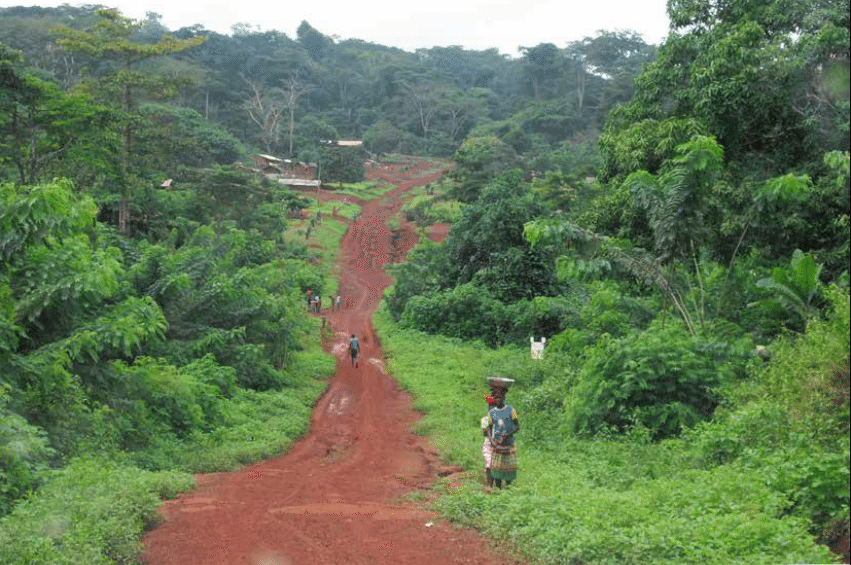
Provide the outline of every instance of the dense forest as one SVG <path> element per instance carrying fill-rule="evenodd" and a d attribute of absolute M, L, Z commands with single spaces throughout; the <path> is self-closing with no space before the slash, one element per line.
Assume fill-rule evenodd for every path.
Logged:
<path fill-rule="evenodd" d="M 510 353 L 535 336 L 549 337 L 544 362 L 519 366 L 498 359 L 487 367 L 516 377 L 531 438 L 556 453 L 555 436 L 590 443 L 572 449 L 594 453 L 602 441 L 650 446 L 696 475 L 710 471 L 730 497 L 735 485 L 758 485 L 749 503 L 761 519 L 752 539 L 717 543 L 715 560 L 676 556 L 654 546 L 616 562 L 729 562 L 738 545 L 742 563 L 831 559 L 821 546 L 848 537 L 849 479 L 849 7 L 848 0 L 669 0 L 670 35 L 657 47 L 631 31 L 608 31 L 566 44 L 523 47 L 519 58 L 455 47 L 421 48 L 413 53 L 352 39 L 339 41 L 302 21 L 295 38 L 236 25 L 228 36 L 196 26 L 168 31 L 154 12 L 138 23 L 100 6 L 0 8 L 0 517 L 0 562 L 59 562 L 56 535 L 36 538 L 43 485 L 96 484 L 104 467 L 127 478 L 124 499 L 142 501 L 185 487 L 185 472 L 225 469 L 278 452 L 301 433 L 334 360 L 322 353 L 300 301 L 308 288 L 333 293 L 336 283 L 308 246 L 283 237 L 288 218 L 311 203 L 245 167 L 256 152 L 320 165 L 323 181 L 357 182 L 364 169 L 346 164 L 323 140 L 360 139 L 374 160 L 398 153 L 452 159 L 454 168 L 429 194 L 409 203 L 406 219 L 417 224 L 452 223 L 445 243 L 422 242 L 392 271 L 396 284 L 386 295 L 381 331 L 454 339 L 452 347 Z M 133 553 L 140 524 L 110 524 L 106 518 L 80 536 L 100 539 L 87 563 L 119 563 Z M 599 563 L 591 533 L 584 549 L 544 538 L 551 525 L 542 520 L 541 532 L 516 531 L 541 563 Z M 521 502 L 470 495 L 447 502 L 447 514 L 486 529 L 475 516 Z M 271 418 L 283 408 L 293 418 L 277 421 L 278 437 L 248 434 L 251 418 Z M 632 478 L 615 479 L 620 493 L 661 470 L 641 462 Z M 728 516 L 707 501 L 708 532 Z M 784 535 L 789 549 L 765 548 Z M 95 454 L 106 454 L 111 463 L 92 464 Z"/>

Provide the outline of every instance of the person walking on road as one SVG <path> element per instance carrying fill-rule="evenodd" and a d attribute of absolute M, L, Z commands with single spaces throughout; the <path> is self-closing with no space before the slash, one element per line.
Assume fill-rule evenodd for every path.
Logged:
<path fill-rule="evenodd" d="M 517 458 L 514 440 L 514 435 L 520 430 L 520 426 L 517 414 L 513 407 L 505 404 L 505 389 L 493 388 L 493 394 L 497 405 L 488 411 L 488 428 L 493 449 L 491 464 L 491 475 L 497 487 L 501 489 L 503 479 L 507 486 L 517 477 Z"/>
<path fill-rule="evenodd" d="M 484 439 L 482 446 L 482 452 L 485 464 L 485 472 L 487 485 L 490 489 L 493 485 L 493 478 L 491 475 L 491 468 L 493 452 L 493 447 L 491 444 L 491 438 L 489 434 L 489 419 L 487 414 L 481 418 L 481 428 Z M 490 394 L 483 397 L 488 404 L 488 410 L 496 406 L 494 397 Z"/>
<path fill-rule="evenodd" d="M 338 292 L 335 298 L 334 303 L 334 309 L 339 311 L 340 310 L 341 302 L 341 296 Z"/>
<path fill-rule="evenodd" d="M 349 343 L 349 349 L 353 366 L 357 368 L 358 366 L 358 361 L 357 357 L 359 352 L 359 343 L 355 334 L 352 334 Z"/>

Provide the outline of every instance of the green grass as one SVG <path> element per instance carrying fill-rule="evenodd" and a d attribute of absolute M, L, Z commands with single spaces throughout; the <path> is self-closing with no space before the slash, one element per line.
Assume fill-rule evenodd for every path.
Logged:
<path fill-rule="evenodd" d="M 432 192 L 432 194 L 428 194 L 428 185 L 422 185 L 413 187 L 412 189 L 404 193 L 405 198 L 412 198 L 420 196 L 439 197 L 443 196 L 445 193 L 445 188 L 441 182 L 438 181 L 430 183 Z"/>
<path fill-rule="evenodd" d="M 402 385 L 413 394 L 415 408 L 425 414 L 413 431 L 430 436 L 445 462 L 469 468 L 461 488 L 443 488 L 433 507 L 458 523 L 479 528 L 493 538 L 506 540 L 530 562 L 551 565 L 583 564 L 726 565 L 730 564 L 823 563 L 837 562 L 826 548 L 815 544 L 806 517 L 790 513 L 788 496 L 768 486 L 764 472 L 740 464 L 701 466 L 687 441 L 681 439 L 652 444 L 639 431 L 632 437 L 613 439 L 580 439 L 558 432 L 559 413 L 539 409 L 530 377 L 537 372 L 526 349 L 509 348 L 493 351 L 482 346 L 399 328 L 382 307 L 374 319 L 390 369 Z M 518 380 L 507 397 L 520 416 L 521 430 L 517 438 L 520 469 L 517 481 L 508 489 L 489 494 L 484 490 L 478 421 L 487 409 L 481 397 L 486 393 L 485 378 L 498 373 Z"/>
<path fill-rule="evenodd" d="M 307 351 L 297 352 L 291 365 L 287 370 L 289 386 L 283 389 L 260 392 L 242 389 L 222 407 L 225 422 L 210 432 L 196 432 L 188 439 L 181 441 L 165 438 L 145 451 L 126 454 L 124 458 L 128 463 L 148 468 L 174 468 L 193 473 L 204 473 L 230 471 L 246 465 L 282 454 L 308 431 L 313 407 L 326 386 L 325 379 L 334 374 L 336 359 L 322 350 L 319 339 L 319 318 L 311 318 L 311 325 L 315 327 L 314 344 Z"/>
<path fill-rule="evenodd" d="M 395 187 L 381 180 L 372 180 L 368 181 L 363 181 L 356 183 L 343 183 L 342 187 L 336 184 L 328 185 L 326 189 L 339 195 L 344 195 L 356 198 L 365 201 L 373 200 L 394 189 Z"/>
<path fill-rule="evenodd" d="M 393 153 L 394 154 L 387 154 L 381 157 L 380 162 L 384 164 L 399 164 L 403 163 L 408 164 L 413 164 L 418 158 L 412 157 L 412 156 Z"/>
<path fill-rule="evenodd" d="M 337 264 L 341 240 L 348 228 L 348 223 L 339 219 L 332 218 L 333 203 L 323 203 L 320 208 L 313 207 L 308 209 L 311 218 L 315 217 L 317 209 L 322 211 L 322 223 L 314 224 L 309 238 L 305 237 L 306 231 L 310 225 L 310 219 L 289 219 L 284 236 L 287 240 L 294 241 L 309 246 L 311 254 L 316 257 L 313 267 L 321 274 L 325 284 L 321 290 L 321 296 L 329 297 L 336 293 L 339 281 L 339 271 Z M 360 207 L 351 203 L 338 207 L 338 215 L 350 218 L 356 212 L 360 212 Z"/>
<path fill-rule="evenodd" d="M 237 467 L 273 457 L 285 452 L 308 431 L 313 407 L 326 386 L 325 379 L 333 375 L 336 364 L 335 358 L 320 349 L 317 338 L 313 350 L 297 353 L 288 373 L 295 379 L 292 385 L 282 390 L 259 392 L 243 390 L 227 405 L 226 424 L 213 432 L 200 437 L 196 446 L 190 451 L 184 451 L 181 458 L 182 466 L 195 472 L 207 472 L 231 470 Z M 317 324 L 318 339 L 318 319 L 313 319 Z"/>
<path fill-rule="evenodd" d="M 348 228 L 348 224 L 339 220 L 329 218 L 323 219 L 321 223 L 315 226 L 312 234 L 308 241 L 311 245 L 319 246 L 312 249 L 319 257 L 318 263 L 314 266 L 323 276 L 325 282 L 322 297 L 330 297 L 337 291 L 340 275 L 337 265 L 340 247 L 340 241 Z"/>
<path fill-rule="evenodd" d="M 157 509 L 162 498 L 171 498 L 195 485 L 189 473 L 226 471 L 283 453 L 309 429 L 313 407 L 326 386 L 326 379 L 333 374 L 336 360 L 321 348 L 319 318 L 309 318 L 309 330 L 299 337 L 303 349 L 293 354 L 290 365 L 285 369 L 287 386 L 280 390 L 260 392 L 239 389 L 233 397 L 223 401 L 221 409 L 225 417 L 219 427 L 206 433 L 196 432 L 183 440 L 157 436 L 145 450 L 113 453 L 108 460 L 91 454 L 72 461 L 67 467 L 49 474 L 45 484 L 0 520 L 0 562 L 4 565 L 112 565 L 136 563 L 142 531 L 153 526 L 159 518 Z M 155 472 L 143 469 L 170 469 Z"/>
<path fill-rule="evenodd" d="M 194 482 L 190 475 L 172 472 L 151 472 L 117 464 L 107 459 L 87 458 L 74 460 L 62 470 L 53 472 L 38 494 L 18 504 L 12 513 L 0 519 L 0 563 L 8 565 L 110 565 L 119 563 L 134 564 L 141 547 L 139 539 L 142 531 L 155 525 L 159 518 L 160 498 L 173 498 L 180 492 L 193 488 Z"/>
<path fill-rule="evenodd" d="M 424 216 L 423 220 L 426 224 L 441 223 L 451 223 L 457 215 L 463 206 L 460 202 L 453 200 L 445 200 L 436 195 L 418 195 L 406 202 L 402 208 L 401 212 L 415 221 L 417 221 L 418 216 Z"/>
<path fill-rule="evenodd" d="M 361 212 L 361 206 L 350 202 L 343 203 L 342 201 L 326 201 L 318 205 L 314 202 L 310 209 L 313 216 L 317 210 L 321 211 L 323 217 L 323 221 L 331 217 L 336 209 L 336 214 L 347 219 L 351 219 L 353 214 Z"/>

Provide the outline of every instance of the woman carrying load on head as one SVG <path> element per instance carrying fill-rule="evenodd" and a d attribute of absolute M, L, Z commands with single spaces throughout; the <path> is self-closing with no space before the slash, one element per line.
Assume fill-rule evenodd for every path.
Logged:
<path fill-rule="evenodd" d="M 486 415 L 481 418 L 481 427 L 484 438 L 482 446 L 482 450 L 485 466 L 486 483 L 488 487 L 493 487 L 493 479 L 491 475 L 491 467 L 493 452 L 493 446 L 491 445 L 489 417 Z M 495 398 L 490 394 L 483 397 L 488 404 L 488 410 L 495 407 Z"/>
<path fill-rule="evenodd" d="M 497 405 L 488 411 L 488 428 L 493 450 L 490 474 L 498 488 L 502 488 L 502 480 L 508 485 L 517 477 L 517 459 L 514 436 L 520 429 L 518 417 L 513 407 L 505 404 L 505 388 L 493 387 L 493 395 Z"/>

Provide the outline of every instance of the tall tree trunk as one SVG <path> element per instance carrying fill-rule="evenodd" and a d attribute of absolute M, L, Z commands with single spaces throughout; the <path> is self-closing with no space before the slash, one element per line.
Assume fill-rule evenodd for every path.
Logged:
<path fill-rule="evenodd" d="M 292 156 L 293 152 L 294 121 L 295 108 L 294 104 L 290 104 L 289 111 L 289 122 L 288 126 L 289 144 L 289 155 Z"/>
<path fill-rule="evenodd" d="M 119 232 L 126 237 L 129 232 L 128 224 L 130 219 L 129 202 L 126 194 L 123 191 L 120 197 L 118 213 L 119 214 L 118 223 Z"/>
<path fill-rule="evenodd" d="M 122 160 L 122 180 L 123 184 L 119 206 L 119 232 L 124 236 L 129 236 L 130 212 L 129 198 L 130 196 L 130 163 L 132 132 L 129 120 L 124 129 L 124 144 Z M 129 114 L 132 109 L 131 89 L 128 83 L 124 89 L 124 109 Z M 130 64 L 128 61 L 126 68 L 129 76 L 130 68 Z"/>

